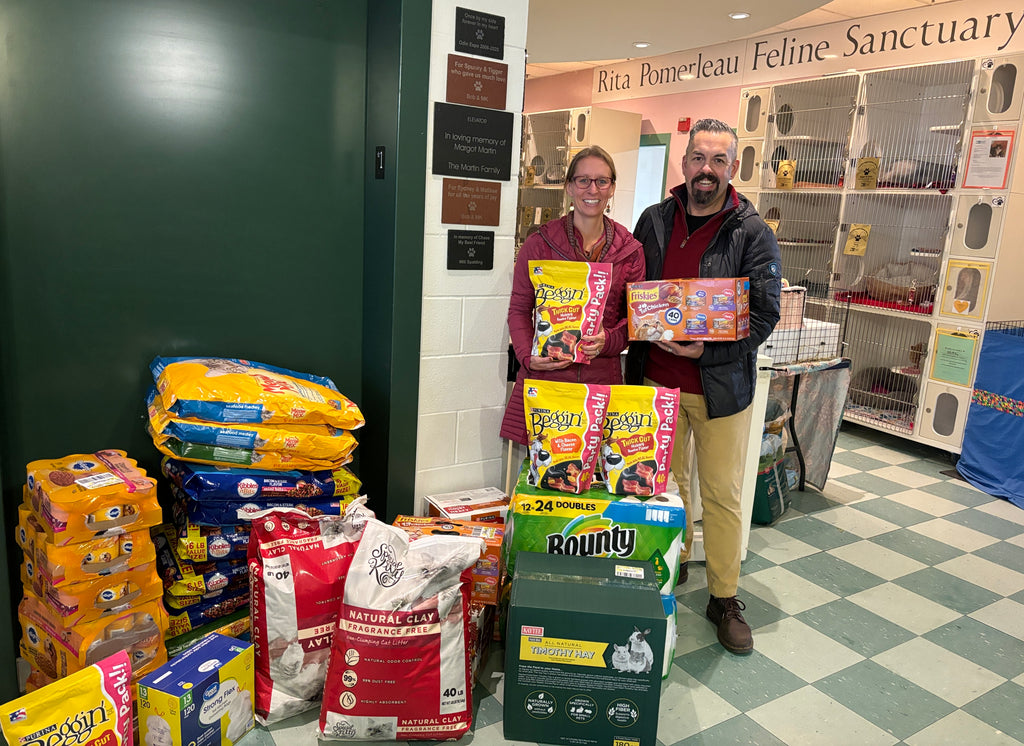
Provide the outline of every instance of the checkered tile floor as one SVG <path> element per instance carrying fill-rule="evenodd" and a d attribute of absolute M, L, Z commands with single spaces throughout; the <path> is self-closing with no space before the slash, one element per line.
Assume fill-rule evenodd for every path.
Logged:
<path fill-rule="evenodd" d="M 751 656 L 733 657 L 718 645 L 713 628 L 704 616 L 707 594 L 703 565 L 691 563 L 688 583 L 677 588 L 679 633 L 673 671 L 663 684 L 658 739 L 661 746 L 700 744 L 829 745 L 1023 744 L 1024 730 L 1024 511 L 940 472 L 952 469 L 945 454 L 893 436 L 853 425 L 843 425 L 825 491 L 794 492 L 792 506 L 774 526 L 753 528 L 740 582 L 740 597 L 747 605 L 745 616 L 754 631 L 755 650 Z M 478 709 L 472 732 L 459 743 L 503 744 L 501 649 L 496 648 L 476 687 Z M 275 743 L 299 744 L 309 727 L 288 722 L 274 734 Z M 265 730 L 248 737 L 244 745 L 271 743 Z"/>

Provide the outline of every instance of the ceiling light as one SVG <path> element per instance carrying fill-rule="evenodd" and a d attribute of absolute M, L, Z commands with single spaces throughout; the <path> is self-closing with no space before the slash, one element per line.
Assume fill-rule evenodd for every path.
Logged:
<path fill-rule="evenodd" d="M 746 19 L 750 17 L 750 13 L 746 12 L 732 12 L 727 15 L 734 20 L 742 20 Z"/>
<path fill-rule="evenodd" d="M 651 42 L 641 41 L 633 41 L 633 46 L 638 49 L 643 49 L 647 48 L 651 46 Z"/>

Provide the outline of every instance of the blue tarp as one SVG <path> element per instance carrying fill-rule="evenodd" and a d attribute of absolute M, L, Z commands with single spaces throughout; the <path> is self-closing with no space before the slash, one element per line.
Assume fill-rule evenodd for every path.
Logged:
<path fill-rule="evenodd" d="M 973 394 L 965 427 L 961 456 L 956 469 L 970 483 L 986 493 L 1006 499 L 1024 509 L 1024 327 L 986 330 L 980 353 Z"/>

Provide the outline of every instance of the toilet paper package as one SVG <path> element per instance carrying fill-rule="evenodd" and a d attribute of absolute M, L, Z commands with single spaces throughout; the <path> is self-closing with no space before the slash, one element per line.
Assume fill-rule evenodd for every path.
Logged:
<path fill-rule="evenodd" d="M 214 633 L 206 636 L 189 649 L 140 680 L 137 686 L 137 695 L 140 742 L 146 746 L 174 746 L 178 744 L 203 744 L 209 746 L 235 743 L 254 727 L 254 651 L 252 645 L 234 638 Z"/>

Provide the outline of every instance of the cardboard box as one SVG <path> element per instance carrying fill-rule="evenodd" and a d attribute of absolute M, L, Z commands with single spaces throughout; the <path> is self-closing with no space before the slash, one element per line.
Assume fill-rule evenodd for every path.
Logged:
<path fill-rule="evenodd" d="M 645 562 L 524 552 L 520 556 L 513 582 L 505 653 L 504 736 L 506 740 L 587 746 L 656 745 L 666 631 L 666 616 L 652 567 Z"/>
<path fill-rule="evenodd" d="M 508 497 L 500 489 L 493 487 L 483 488 L 425 496 L 429 516 L 442 516 L 456 520 L 504 522 L 509 502 Z"/>
<path fill-rule="evenodd" d="M 697 278 L 629 283 L 627 287 L 627 304 L 629 339 L 636 341 L 733 341 L 749 336 L 749 278 Z"/>
<path fill-rule="evenodd" d="M 478 561 L 472 571 L 471 602 L 483 604 L 497 604 L 498 598 L 500 559 L 501 547 L 504 534 L 504 525 L 491 522 L 469 521 L 457 521 L 442 517 L 421 517 L 398 515 L 393 522 L 394 526 L 404 529 L 413 538 L 420 535 L 451 534 L 484 539 L 485 546 Z"/>
<path fill-rule="evenodd" d="M 220 634 L 210 634 L 169 662 L 142 679 L 137 686 L 137 695 L 140 741 L 151 746 L 163 744 L 202 744 L 208 746 L 234 743 L 254 727 L 254 650 L 252 645 Z"/>

